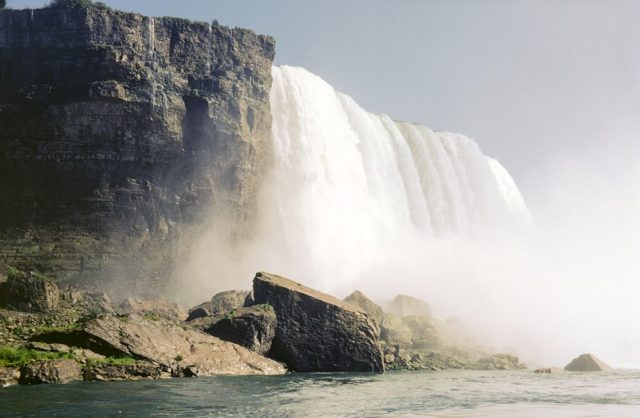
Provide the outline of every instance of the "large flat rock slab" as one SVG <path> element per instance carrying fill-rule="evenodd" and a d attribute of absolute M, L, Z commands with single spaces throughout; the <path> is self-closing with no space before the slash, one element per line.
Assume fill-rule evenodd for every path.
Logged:
<path fill-rule="evenodd" d="M 127 316 L 104 315 L 88 321 L 76 329 L 65 331 L 56 331 L 36 336 L 39 340 L 51 343 L 59 343 L 85 348 L 106 356 L 129 356 L 138 360 L 145 360 L 159 365 L 175 376 L 246 375 L 260 374 L 265 375 L 282 374 L 287 371 L 282 364 L 262 356 L 234 343 L 228 342 L 194 329 L 190 326 L 160 318 L 148 319 L 142 316 L 132 314 Z"/>
<path fill-rule="evenodd" d="M 370 320 L 363 309 L 280 276 L 263 272 L 255 274 L 253 292 L 254 303 L 272 305 L 277 317 L 276 333 L 269 356 L 284 362 L 294 371 L 303 372 L 354 371 L 365 372 L 380 372 L 384 371 L 382 354 L 378 345 L 379 333 L 377 326 Z"/>

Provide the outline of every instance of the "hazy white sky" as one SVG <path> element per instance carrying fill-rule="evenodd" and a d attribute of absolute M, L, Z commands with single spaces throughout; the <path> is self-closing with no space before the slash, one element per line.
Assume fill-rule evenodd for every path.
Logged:
<path fill-rule="evenodd" d="M 258 32 L 273 35 L 277 41 L 277 63 L 303 66 L 351 96 L 368 110 L 387 114 L 396 119 L 419 122 L 435 129 L 461 132 L 476 139 L 487 154 L 498 157 L 520 183 L 527 182 L 551 159 L 566 155 L 591 162 L 606 153 L 610 164 L 617 164 L 619 149 L 631 146 L 638 152 L 635 137 L 640 130 L 640 118 L 636 115 L 640 106 L 640 1 L 584 1 L 338 0 L 309 1 L 291 0 L 191 0 L 171 1 L 149 0 L 105 0 L 112 7 L 158 16 L 169 15 L 250 28 Z M 8 0 L 8 6 L 17 8 L 44 5 L 47 0 Z"/>

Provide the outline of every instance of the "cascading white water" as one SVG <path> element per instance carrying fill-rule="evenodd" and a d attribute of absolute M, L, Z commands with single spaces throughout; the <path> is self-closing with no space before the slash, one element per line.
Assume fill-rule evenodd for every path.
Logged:
<path fill-rule="evenodd" d="M 452 235 L 472 235 L 484 230 L 527 222 L 529 216 L 521 195 L 508 173 L 498 162 L 483 155 L 476 143 L 463 135 L 433 131 L 423 126 L 391 120 L 388 116 L 368 113 L 349 97 L 337 92 L 323 80 L 300 67 L 273 67 L 273 84 L 271 92 L 272 129 L 274 164 L 270 187 L 261 207 L 268 208 L 263 215 L 264 222 L 276 225 L 269 233 L 279 235 L 279 249 L 288 253 L 295 263 L 273 266 L 281 271 L 299 274 L 316 285 L 352 280 L 386 255 L 390 245 L 400 245 L 408 239 L 435 239 Z M 290 264 L 306 266 L 293 269 Z"/>
<path fill-rule="evenodd" d="M 253 237 L 230 246 L 234 226 L 213 212 L 210 226 L 190 248 L 179 271 L 179 291 L 194 305 L 217 291 L 249 287 L 254 272 L 264 270 L 278 273 L 340 297 L 358 289 L 380 303 L 402 292 L 428 301 L 436 318 L 458 315 L 482 342 L 500 349 L 506 345 L 517 348 L 523 358 L 561 367 L 577 353 L 591 351 L 620 364 L 638 364 L 640 341 L 638 333 L 638 288 L 637 238 L 640 234 L 638 219 L 637 172 L 631 169 L 629 178 L 603 183 L 600 171 L 568 170 L 565 165 L 543 177 L 552 183 L 536 192 L 528 189 L 537 203 L 535 227 L 520 227 L 530 225 L 528 210 L 512 178 L 496 160 L 484 156 L 473 141 L 461 135 L 438 132 L 413 124 L 396 122 L 383 115 L 370 114 L 316 76 L 300 68 L 275 67 L 271 95 L 273 163 L 270 175 L 264 180 Z M 620 223 L 611 222 L 611 213 L 617 213 Z"/>

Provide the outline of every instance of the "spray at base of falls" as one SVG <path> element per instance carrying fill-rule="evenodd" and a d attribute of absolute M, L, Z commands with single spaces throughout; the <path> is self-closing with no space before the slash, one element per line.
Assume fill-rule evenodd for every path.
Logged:
<path fill-rule="evenodd" d="M 635 295 L 640 294 L 637 259 L 640 224 L 634 214 L 640 211 L 640 198 L 631 193 L 633 181 L 622 178 L 614 191 L 609 184 L 599 185 L 597 174 L 564 168 L 544 172 L 550 183 L 536 189 L 546 207 L 537 207 L 535 225 L 513 180 L 499 162 L 482 154 L 476 143 L 462 135 L 434 131 L 419 125 L 394 121 L 383 115 L 372 115 L 314 75 L 300 68 L 274 67 L 271 96 L 273 147 L 273 164 L 269 177 L 264 180 L 254 238 L 232 248 L 221 238 L 229 235 L 228 225 L 212 216 L 212 226 L 193 247 L 181 275 L 188 280 L 187 296 L 195 305 L 219 290 L 247 288 L 256 270 L 276 272 L 341 298 L 357 288 L 376 301 L 385 301 L 402 292 L 428 301 L 436 317 L 459 316 L 480 339 L 500 351 L 514 346 L 523 360 L 532 359 L 542 364 L 561 366 L 581 352 L 593 352 L 614 365 L 637 364 L 640 354 L 639 313 Z M 610 214 L 624 207 L 623 223 L 612 229 Z M 594 210 L 584 198 L 596 190 L 600 209 Z M 563 188 L 557 185 L 562 178 L 567 181 Z"/>
<path fill-rule="evenodd" d="M 326 289 L 351 282 L 385 258 L 395 247 L 405 245 L 410 241 L 435 241 L 446 236 L 469 236 L 493 229 L 510 228 L 528 223 L 529 215 L 521 195 L 508 173 L 498 162 L 483 155 L 476 143 L 463 135 L 432 131 L 424 126 L 393 121 L 387 116 L 368 113 L 347 96 L 337 92 L 323 80 L 301 68 L 274 66 L 271 96 L 274 167 L 263 197 L 263 225 L 269 225 L 268 236 L 278 242 L 279 248 L 302 266 L 293 270 L 286 263 L 278 268 Z"/>

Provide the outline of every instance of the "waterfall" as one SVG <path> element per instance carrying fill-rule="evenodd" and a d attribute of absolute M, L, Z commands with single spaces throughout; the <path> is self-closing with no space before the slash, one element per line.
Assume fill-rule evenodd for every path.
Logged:
<path fill-rule="evenodd" d="M 287 252 L 290 263 L 274 266 L 278 271 L 317 277 L 325 276 L 335 281 L 352 279 L 383 258 L 391 246 L 402 245 L 410 239 L 434 241 L 443 237 L 478 234 L 482 231 L 525 224 L 529 216 L 520 192 L 506 170 L 495 160 L 484 155 L 474 141 L 460 134 L 434 131 L 424 126 L 391 120 L 388 116 L 368 113 L 351 98 L 336 91 L 320 78 L 301 68 L 284 66 L 272 68 L 273 84 L 271 92 L 272 130 L 274 166 L 269 186 L 261 204 L 263 222 L 272 225 L 268 233 L 281 250 Z M 291 263 L 305 267 L 292 268 Z"/>

